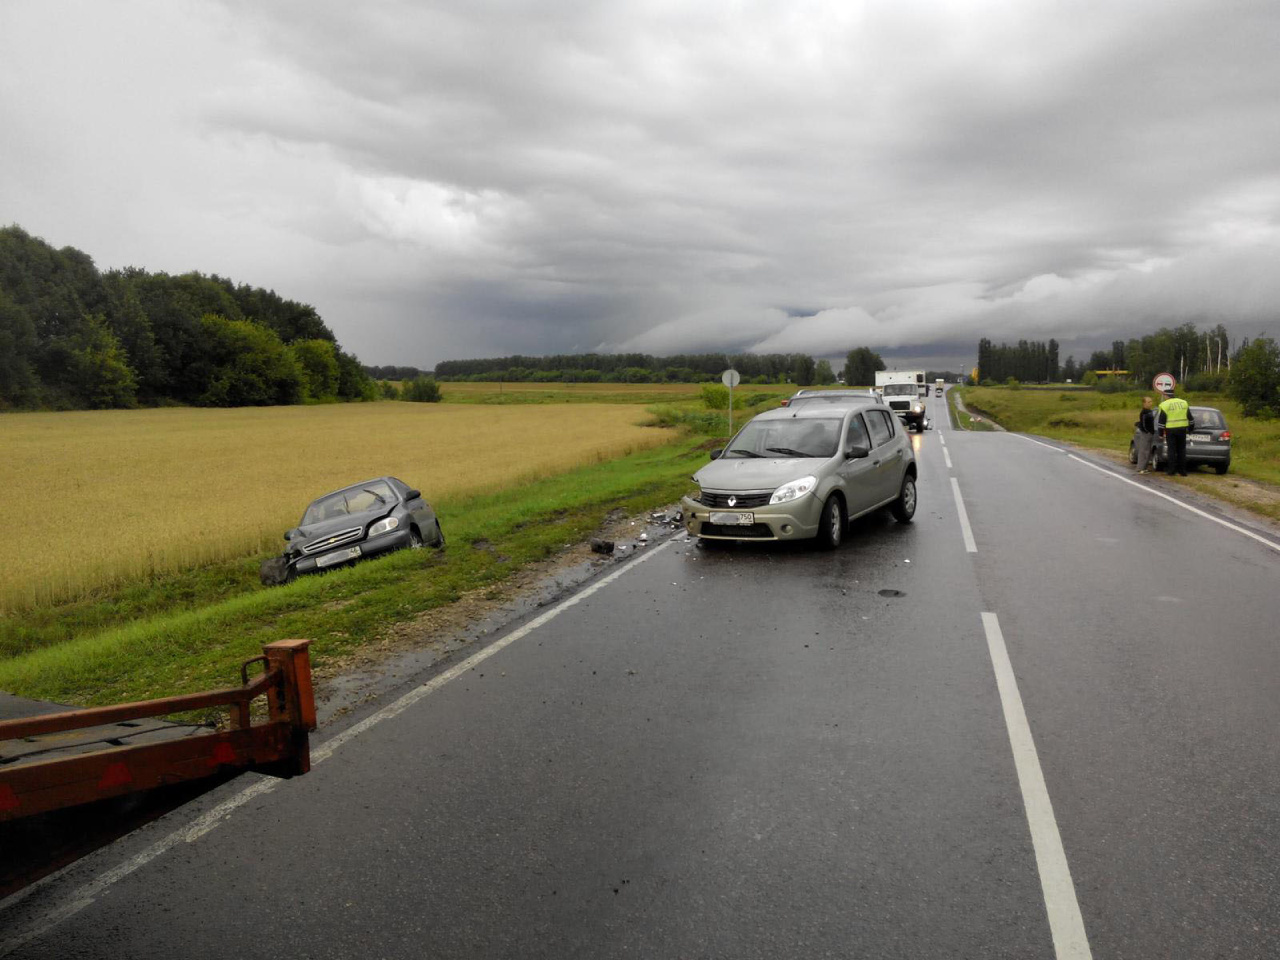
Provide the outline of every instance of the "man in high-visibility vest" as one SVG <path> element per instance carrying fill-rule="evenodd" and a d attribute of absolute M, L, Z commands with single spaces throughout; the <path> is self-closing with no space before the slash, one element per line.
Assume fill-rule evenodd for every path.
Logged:
<path fill-rule="evenodd" d="M 1186 445 L 1188 432 L 1194 428 L 1194 421 L 1190 413 L 1189 405 L 1185 400 L 1173 396 L 1170 390 L 1159 406 L 1157 420 L 1159 431 L 1166 441 L 1166 472 L 1171 476 L 1176 474 L 1187 477 Z"/>

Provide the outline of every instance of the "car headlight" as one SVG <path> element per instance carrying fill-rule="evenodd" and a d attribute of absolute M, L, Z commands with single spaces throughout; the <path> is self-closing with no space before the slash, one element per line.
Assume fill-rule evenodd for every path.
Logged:
<path fill-rule="evenodd" d="M 912 407 L 913 412 L 919 412 L 923 410 L 923 406 L 920 402 L 915 402 Z"/>
<path fill-rule="evenodd" d="M 400 525 L 398 519 L 394 516 L 389 516 L 370 525 L 367 535 L 371 537 L 389 532 L 395 529 Z"/>
<path fill-rule="evenodd" d="M 781 486 L 775 490 L 770 499 L 770 504 L 790 502 L 810 492 L 815 488 L 817 481 L 815 476 L 805 476 Z"/>

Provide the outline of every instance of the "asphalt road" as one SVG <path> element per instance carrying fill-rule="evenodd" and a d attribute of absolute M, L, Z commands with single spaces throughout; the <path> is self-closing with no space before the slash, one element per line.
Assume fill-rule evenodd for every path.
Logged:
<path fill-rule="evenodd" d="M 25 958 L 214 957 L 1152 958 L 1280 957 L 1280 665 L 1277 549 L 1156 495 L 1162 479 L 1128 484 L 1106 469 L 1013 434 L 953 432 L 945 423 L 919 439 L 921 509 L 910 526 L 879 516 L 859 521 L 838 552 L 759 544 L 709 550 L 674 539 L 613 570 L 576 598 L 497 638 L 481 662 L 423 676 L 343 727 L 321 731 L 314 772 L 293 782 L 233 783 L 0 906 L 0 955 Z"/>

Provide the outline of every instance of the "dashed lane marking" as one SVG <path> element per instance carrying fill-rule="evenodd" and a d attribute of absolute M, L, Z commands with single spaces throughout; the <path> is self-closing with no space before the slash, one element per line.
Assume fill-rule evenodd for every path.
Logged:
<path fill-rule="evenodd" d="M 970 553 L 976 553 L 977 549 L 972 530 L 961 494 L 958 482 L 954 476 L 950 478 L 966 550 Z"/>

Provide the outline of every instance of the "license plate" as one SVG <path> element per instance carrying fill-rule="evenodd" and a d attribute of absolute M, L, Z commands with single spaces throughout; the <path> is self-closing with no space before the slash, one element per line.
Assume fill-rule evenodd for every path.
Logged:
<path fill-rule="evenodd" d="M 1188 437 L 1188 442 L 1197 442 L 1201 443 L 1208 442 L 1213 442 L 1215 438 L 1211 436 L 1190 434 Z"/>
<path fill-rule="evenodd" d="M 361 549 L 359 545 L 342 550 L 333 552 L 323 555 L 316 560 L 317 567 L 324 567 L 353 559 L 361 555 Z"/>
<path fill-rule="evenodd" d="M 710 522 L 719 525 L 750 525 L 754 524 L 754 514 L 751 512 L 740 513 L 734 512 L 712 512 L 710 515 Z"/>

